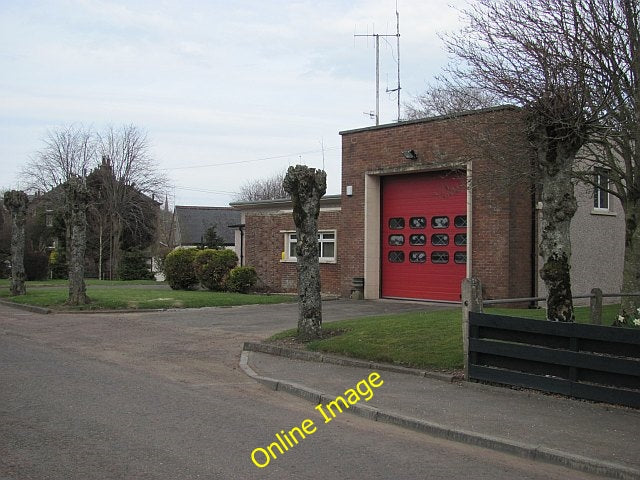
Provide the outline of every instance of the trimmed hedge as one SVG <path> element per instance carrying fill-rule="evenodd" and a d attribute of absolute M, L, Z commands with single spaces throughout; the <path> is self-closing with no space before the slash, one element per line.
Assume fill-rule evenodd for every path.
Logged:
<path fill-rule="evenodd" d="M 193 249 L 178 249 L 168 253 L 164 261 L 164 271 L 166 279 L 170 287 L 175 290 L 186 290 L 191 289 L 198 284 L 198 279 L 194 270 L 194 261 L 198 251 Z"/>
<path fill-rule="evenodd" d="M 255 268 L 251 267 L 234 267 L 229 273 L 226 283 L 227 290 L 240 293 L 247 293 L 255 287 L 258 277 Z"/>
<path fill-rule="evenodd" d="M 227 278 L 231 270 L 237 265 L 238 259 L 235 253 L 231 250 L 226 249 L 222 250 L 205 249 L 197 252 L 193 263 L 196 277 L 202 286 L 210 290 L 217 291 L 224 290 Z"/>

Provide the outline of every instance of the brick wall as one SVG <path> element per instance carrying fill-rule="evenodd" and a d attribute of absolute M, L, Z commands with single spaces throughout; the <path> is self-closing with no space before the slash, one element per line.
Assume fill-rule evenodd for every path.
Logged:
<path fill-rule="evenodd" d="M 445 118 L 424 120 L 342 132 L 342 193 L 348 185 L 353 187 L 353 196 L 342 196 L 341 240 L 338 244 L 338 254 L 342 266 L 340 290 L 345 297 L 350 293 L 352 277 L 364 276 L 364 240 L 365 175 L 409 174 L 413 172 L 457 168 L 465 170 L 468 162 L 472 160 L 474 184 L 472 192 L 472 275 L 478 277 L 484 285 L 486 298 L 525 296 L 531 292 L 531 199 L 526 182 L 520 172 L 522 165 L 529 166 L 531 153 L 525 138 L 513 133 L 520 117 L 516 109 L 497 109 L 453 119 Z M 401 152 L 414 149 L 418 155 L 418 160 L 406 160 Z"/>
<path fill-rule="evenodd" d="M 288 292 L 292 293 L 297 291 L 297 281 L 296 262 L 282 262 L 282 253 L 285 247 L 285 235 L 281 231 L 296 231 L 291 212 L 261 211 L 245 211 L 245 264 L 255 268 L 262 283 L 268 286 L 273 292 Z M 338 255 L 336 264 L 320 263 L 321 285 L 322 293 L 339 294 L 340 260 Z M 340 222 L 340 211 L 333 211 L 325 212 L 321 211 L 318 222 L 319 230 L 338 230 Z M 341 239 L 338 231 L 338 246 Z"/>

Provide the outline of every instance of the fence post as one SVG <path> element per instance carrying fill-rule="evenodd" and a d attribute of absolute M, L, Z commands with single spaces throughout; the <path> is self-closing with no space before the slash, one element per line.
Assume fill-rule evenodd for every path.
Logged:
<path fill-rule="evenodd" d="M 598 325 L 602 325 L 602 297 L 603 293 L 601 289 L 597 288 L 593 288 L 591 291 L 590 304 L 590 316 L 591 324 Z"/>
<path fill-rule="evenodd" d="M 462 327 L 463 349 L 464 375 L 465 379 L 469 380 L 469 312 L 482 312 L 482 295 L 481 282 L 476 278 L 465 278 L 462 282 L 461 288 L 462 306 Z"/>

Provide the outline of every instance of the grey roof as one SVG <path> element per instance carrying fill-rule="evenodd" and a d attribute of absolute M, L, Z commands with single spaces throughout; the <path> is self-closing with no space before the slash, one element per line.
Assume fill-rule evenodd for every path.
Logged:
<path fill-rule="evenodd" d="M 177 241 L 183 246 L 200 244 L 206 230 L 211 226 L 215 225 L 217 234 L 223 238 L 225 245 L 233 245 L 235 242 L 235 236 L 234 229 L 229 227 L 229 225 L 239 224 L 241 220 L 241 212 L 228 207 L 179 206 L 175 206 L 175 212 L 177 225 L 178 235 Z"/>

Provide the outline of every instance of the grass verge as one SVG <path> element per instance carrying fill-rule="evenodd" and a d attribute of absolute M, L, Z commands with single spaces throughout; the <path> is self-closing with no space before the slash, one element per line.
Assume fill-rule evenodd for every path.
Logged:
<path fill-rule="evenodd" d="M 454 371 L 463 368 L 461 313 L 460 308 L 443 310 L 379 316 L 323 323 L 323 331 L 326 338 L 305 343 L 304 349 L 338 354 L 366 360 L 392 363 L 417 368 L 444 371 Z M 489 308 L 485 312 L 499 315 L 518 316 L 543 320 L 546 316 L 544 310 Z M 603 307 L 603 325 L 610 325 L 616 317 L 619 305 L 608 305 Z M 296 330 L 290 329 L 270 337 L 267 342 L 290 342 L 295 338 Z M 589 323 L 589 307 L 576 307 L 577 322 Z"/>
<path fill-rule="evenodd" d="M 451 371 L 462 367 L 462 359 L 461 316 L 460 309 L 448 309 L 436 311 L 377 316 L 323 323 L 323 331 L 327 338 L 306 343 L 305 349 L 338 354 L 373 361 L 393 363 L 412 367 Z M 267 341 L 280 341 L 294 338 L 297 330 L 291 329 L 275 335 Z"/>
<path fill-rule="evenodd" d="M 120 281 L 116 281 L 92 279 L 85 279 L 85 284 L 89 286 L 113 286 L 150 285 L 161 286 L 166 285 L 166 283 L 153 280 L 142 280 Z M 68 280 L 64 279 L 54 279 L 50 280 L 26 281 L 27 290 L 31 288 L 53 287 L 64 288 L 68 287 Z M 0 279 L 0 288 L 9 288 L 11 283 L 11 279 Z"/>
<path fill-rule="evenodd" d="M 157 283 L 149 284 L 138 282 L 105 282 L 96 280 L 87 282 L 87 294 L 91 300 L 91 304 L 75 307 L 69 307 L 64 304 L 68 296 L 67 284 L 56 285 L 27 285 L 27 294 L 23 296 L 11 297 L 7 289 L 0 291 L 0 297 L 17 303 L 50 308 L 54 310 L 106 310 L 139 309 L 192 308 L 282 303 L 294 301 L 295 297 L 279 295 L 259 295 L 203 291 L 181 291 L 158 287 Z"/>

